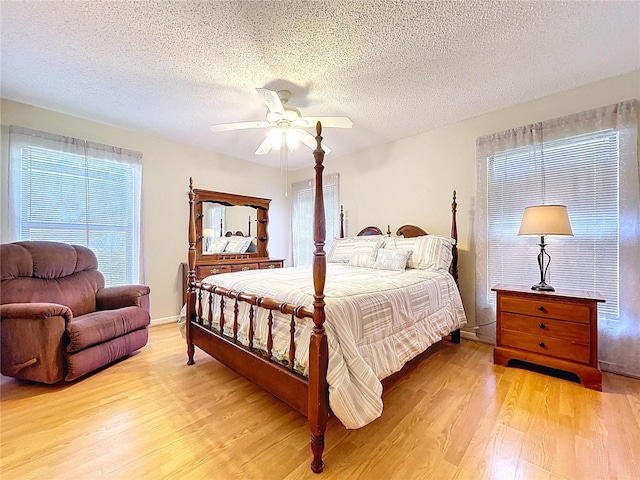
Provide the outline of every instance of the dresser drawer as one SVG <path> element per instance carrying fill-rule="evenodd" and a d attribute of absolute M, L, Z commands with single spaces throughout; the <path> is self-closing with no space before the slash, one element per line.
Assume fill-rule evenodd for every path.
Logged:
<path fill-rule="evenodd" d="M 504 312 L 501 317 L 501 328 L 504 330 L 513 330 L 525 333 L 547 337 L 553 337 L 586 344 L 590 343 L 590 326 L 586 324 L 522 315 Z"/>
<path fill-rule="evenodd" d="M 271 262 L 263 262 L 259 264 L 259 268 L 262 269 L 266 269 L 281 268 L 282 266 L 282 261 L 273 261 Z"/>
<path fill-rule="evenodd" d="M 554 357 L 582 363 L 589 364 L 590 360 L 590 346 L 587 344 L 583 344 L 561 339 L 539 335 L 528 334 L 515 331 L 502 329 L 501 332 L 501 344 L 506 347 L 516 348 Z"/>
<path fill-rule="evenodd" d="M 232 271 L 231 267 L 230 265 L 210 266 L 212 265 L 206 266 L 196 266 L 196 275 L 198 280 L 202 280 L 208 276 L 223 273 L 228 273 Z"/>
<path fill-rule="evenodd" d="M 256 263 L 249 263 L 243 264 L 245 263 L 241 264 L 232 264 L 231 267 L 231 271 L 234 272 L 252 270 L 258 269 L 260 264 Z"/>
<path fill-rule="evenodd" d="M 545 299 L 536 300 L 511 296 L 501 297 L 499 308 L 502 312 L 508 312 L 545 318 L 550 318 L 590 324 L 590 310 L 587 305 L 568 302 L 556 301 Z"/>

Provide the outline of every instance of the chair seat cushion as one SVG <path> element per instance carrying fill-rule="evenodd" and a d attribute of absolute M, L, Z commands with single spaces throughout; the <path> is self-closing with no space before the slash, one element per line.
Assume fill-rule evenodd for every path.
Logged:
<path fill-rule="evenodd" d="M 121 336 L 138 329 L 144 328 L 150 324 L 150 318 L 148 312 L 141 308 L 132 306 L 119 309 L 93 312 L 75 318 L 66 326 L 70 342 L 66 349 L 68 353 L 77 352 L 91 346 L 99 344 Z"/>
<path fill-rule="evenodd" d="M 68 370 L 65 380 L 70 381 L 74 380 L 84 375 L 130 354 L 146 345 L 148 337 L 148 328 L 144 328 L 129 333 L 119 337 L 72 354 L 67 354 Z"/>

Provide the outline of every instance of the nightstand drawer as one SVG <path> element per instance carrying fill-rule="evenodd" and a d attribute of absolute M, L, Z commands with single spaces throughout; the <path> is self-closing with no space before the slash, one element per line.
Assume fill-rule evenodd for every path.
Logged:
<path fill-rule="evenodd" d="M 571 341 L 538 335 L 534 335 L 503 329 L 501 332 L 501 342 L 503 346 L 515 348 L 537 353 L 582 363 L 589 364 L 590 360 L 590 346 L 587 344 L 576 343 Z"/>
<path fill-rule="evenodd" d="M 590 308 L 586 305 L 569 302 L 553 301 L 542 298 L 539 300 L 534 300 L 512 296 L 507 296 L 502 298 L 499 307 L 500 311 L 547 318 L 551 318 L 589 324 L 590 322 Z"/>
<path fill-rule="evenodd" d="M 530 334 L 563 339 L 580 343 L 589 344 L 590 340 L 590 329 L 589 325 L 582 323 L 577 323 L 564 321 L 516 314 L 504 312 L 501 317 L 501 329 L 512 330 Z"/>

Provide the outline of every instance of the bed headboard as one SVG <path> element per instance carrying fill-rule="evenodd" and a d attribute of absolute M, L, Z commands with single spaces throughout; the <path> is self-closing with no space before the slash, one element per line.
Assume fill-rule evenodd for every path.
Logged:
<path fill-rule="evenodd" d="M 458 240 L 457 225 L 457 211 L 456 192 L 454 189 L 452 197 L 453 198 L 452 205 L 452 216 L 450 236 L 455 241 L 452 250 L 452 261 L 450 269 L 450 273 L 454 278 L 457 285 L 459 286 L 458 279 L 458 257 L 457 244 Z M 423 229 L 415 225 L 408 224 L 402 226 L 396 231 L 396 235 L 406 238 L 412 238 L 429 234 Z M 383 235 L 382 230 L 375 226 L 368 226 L 358 232 L 357 236 Z M 340 215 L 340 238 L 344 238 L 344 214 L 343 207 L 341 204 Z M 389 226 L 387 228 L 387 235 L 391 234 Z"/>
<path fill-rule="evenodd" d="M 405 238 L 412 238 L 427 235 L 429 234 L 421 228 L 414 225 L 404 225 L 397 230 L 396 233 L 397 236 L 402 236 Z"/>
<path fill-rule="evenodd" d="M 382 230 L 375 226 L 368 226 L 361 230 L 357 235 L 358 236 L 382 235 L 384 235 L 383 234 Z M 386 235 L 391 235 L 390 228 L 388 225 Z"/>

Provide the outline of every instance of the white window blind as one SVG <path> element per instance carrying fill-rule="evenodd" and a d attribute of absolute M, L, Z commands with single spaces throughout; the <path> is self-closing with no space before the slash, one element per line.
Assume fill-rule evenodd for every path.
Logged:
<path fill-rule="evenodd" d="M 539 280 L 539 269 L 536 258 L 539 251 L 539 239 L 517 235 L 525 207 L 538 204 L 566 204 L 574 237 L 545 237 L 551 260 L 546 282 L 557 288 L 579 289 L 600 292 L 607 302 L 599 306 L 599 314 L 611 320 L 617 320 L 619 313 L 618 279 L 619 275 L 618 220 L 619 134 L 614 130 L 605 130 L 497 152 L 487 158 L 487 264 L 488 288 L 498 283 L 533 284 Z M 495 297 L 487 293 L 487 297 L 495 301 Z"/>
<path fill-rule="evenodd" d="M 15 129 L 10 136 L 11 180 L 15 240 L 34 240 L 57 241 L 89 247 L 97 255 L 100 271 L 104 274 L 106 286 L 140 283 L 140 199 L 141 175 L 139 162 L 140 154 L 97 144 L 19 129 Z"/>
<path fill-rule="evenodd" d="M 211 231 L 211 241 L 218 237 L 224 236 L 226 232 L 226 207 L 223 205 L 215 204 L 211 202 L 202 202 L 204 219 L 203 225 L 209 226 Z"/>
<path fill-rule="evenodd" d="M 315 194 L 315 180 L 310 179 L 292 184 L 292 228 L 293 262 L 294 267 L 312 263 L 314 250 L 313 235 L 314 206 Z M 326 238 L 324 250 L 328 252 L 335 238 L 339 235 L 339 173 L 323 175 L 323 195 L 325 207 L 326 229 Z"/>

